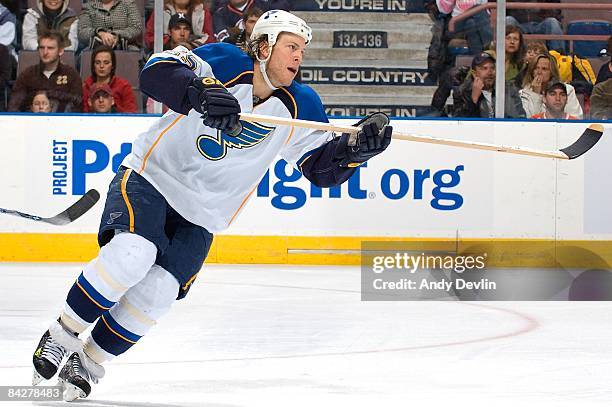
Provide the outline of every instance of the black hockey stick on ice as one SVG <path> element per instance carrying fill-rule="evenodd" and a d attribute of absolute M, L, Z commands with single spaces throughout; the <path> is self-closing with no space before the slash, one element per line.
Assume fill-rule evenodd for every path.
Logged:
<path fill-rule="evenodd" d="M 603 133 L 604 129 L 601 124 L 591 124 L 572 145 L 556 151 L 538 150 L 524 147 L 499 145 L 461 140 L 456 140 L 439 138 L 422 135 L 393 132 L 393 139 L 458 147 L 508 153 L 522 155 L 569 160 L 579 157 L 591 149 L 599 140 Z M 240 117 L 244 120 L 262 123 L 283 125 L 316 129 L 326 131 L 349 133 L 355 133 L 360 129 L 357 127 L 297 119 L 267 116 L 255 114 L 241 113 Z"/>
<path fill-rule="evenodd" d="M 85 213 L 95 205 L 101 196 L 98 191 L 94 189 L 91 189 L 84 194 L 81 198 L 64 211 L 55 216 L 49 218 L 45 218 L 35 215 L 29 214 L 14 210 L 0 208 L 0 213 L 17 216 L 32 220 L 55 225 L 65 225 L 77 219 Z"/>

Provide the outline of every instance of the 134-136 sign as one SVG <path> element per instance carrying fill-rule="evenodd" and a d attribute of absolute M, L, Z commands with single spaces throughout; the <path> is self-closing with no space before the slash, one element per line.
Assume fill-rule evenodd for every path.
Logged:
<path fill-rule="evenodd" d="M 334 31 L 333 36 L 333 48 L 388 48 L 387 39 L 387 32 L 379 31 Z"/>

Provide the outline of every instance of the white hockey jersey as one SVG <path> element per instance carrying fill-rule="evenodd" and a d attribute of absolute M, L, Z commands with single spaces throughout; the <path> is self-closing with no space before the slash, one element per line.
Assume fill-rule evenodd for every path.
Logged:
<path fill-rule="evenodd" d="M 332 133 L 289 126 L 274 126 L 242 121 L 243 130 L 240 135 L 233 137 L 204 125 L 200 114 L 192 109 L 187 116 L 170 110 L 133 143 L 132 153 L 122 163 L 137 172 L 150 182 L 176 211 L 189 221 L 205 228 L 212 233 L 224 230 L 232 223 L 277 155 L 297 167 L 308 157 L 310 152 L 334 137 Z M 191 51 L 183 47 L 153 55 L 142 70 L 155 69 L 162 64 L 173 64 L 190 69 L 199 77 L 214 77 L 220 80 L 237 99 L 243 112 L 328 122 L 319 97 L 310 87 L 294 82 L 290 87 L 277 89 L 271 97 L 253 107 L 253 60 L 245 53 L 233 45 L 218 43 L 204 46 Z"/>

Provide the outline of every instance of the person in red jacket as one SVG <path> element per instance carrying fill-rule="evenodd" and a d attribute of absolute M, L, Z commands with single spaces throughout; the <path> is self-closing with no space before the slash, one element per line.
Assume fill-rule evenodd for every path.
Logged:
<path fill-rule="evenodd" d="M 116 57 L 114 52 L 110 47 L 104 46 L 99 46 L 91 53 L 91 76 L 87 77 L 83 84 L 83 112 L 90 112 L 90 108 L 88 102 L 91 89 L 94 84 L 106 84 L 111 88 L 116 110 L 119 113 L 137 113 L 137 106 L 132 87 L 129 82 L 125 79 L 115 75 L 116 63 Z"/>
<path fill-rule="evenodd" d="M 164 19 L 163 30 L 164 34 L 163 43 L 165 46 L 169 40 L 168 32 L 170 19 L 174 14 L 181 13 L 187 16 L 191 22 L 194 39 L 198 46 L 216 41 L 213 30 L 213 18 L 208 8 L 204 7 L 201 0 L 164 0 Z M 153 50 L 154 34 L 154 16 L 152 13 L 146 23 L 145 44 L 148 50 Z"/>

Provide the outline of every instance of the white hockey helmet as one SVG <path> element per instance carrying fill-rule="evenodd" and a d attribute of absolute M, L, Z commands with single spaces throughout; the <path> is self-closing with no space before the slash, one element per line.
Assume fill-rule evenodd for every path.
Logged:
<path fill-rule="evenodd" d="M 298 17 L 286 11 L 280 10 L 271 10 L 264 13 L 257 21 L 253 29 L 250 39 L 254 40 L 262 35 L 266 34 L 268 38 L 268 43 L 270 47 L 274 46 L 280 33 L 287 32 L 295 34 L 300 36 L 304 39 L 306 44 L 309 44 L 312 38 L 312 31 L 305 21 Z"/>

